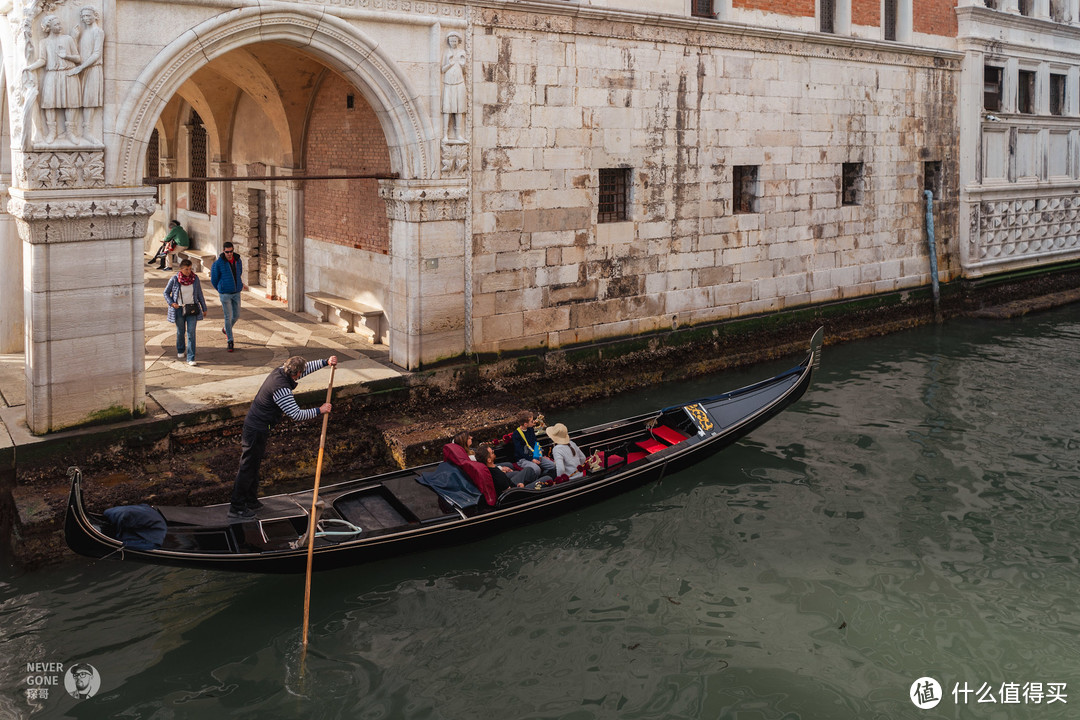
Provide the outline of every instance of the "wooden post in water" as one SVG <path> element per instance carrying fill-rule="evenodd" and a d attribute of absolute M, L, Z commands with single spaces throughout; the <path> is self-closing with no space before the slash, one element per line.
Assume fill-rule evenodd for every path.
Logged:
<path fill-rule="evenodd" d="M 308 633 L 311 579 L 312 573 L 314 540 L 316 529 L 315 524 L 317 520 L 316 513 L 324 450 L 329 417 L 328 413 L 323 416 L 323 422 L 318 453 L 311 511 L 309 517 L 309 526 L 307 536 L 307 559 L 303 616 L 302 641 L 302 649 L 300 669 L 300 675 L 303 676 L 308 642 Z M 337 365 L 332 365 L 326 399 L 326 403 L 331 402 L 334 373 Z"/>

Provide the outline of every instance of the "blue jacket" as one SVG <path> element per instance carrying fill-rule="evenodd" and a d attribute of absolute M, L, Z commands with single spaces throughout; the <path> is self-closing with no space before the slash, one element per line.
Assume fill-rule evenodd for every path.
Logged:
<path fill-rule="evenodd" d="M 242 273 L 242 259 L 234 253 L 235 264 L 230 264 L 223 252 L 214 262 L 211 269 L 211 284 L 219 294 L 229 294 L 241 292 L 243 288 Z"/>
<path fill-rule="evenodd" d="M 164 296 L 168 302 L 167 320 L 175 324 L 177 309 L 172 307 L 172 303 L 180 303 L 182 311 L 183 304 L 180 299 L 181 295 L 181 286 L 175 274 L 170 279 L 164 291 Z M 194 289 L 194 302 L 198 304 L 200 309 L 197 320 L 201 320 L 207 311 L 207 306 L 203 294 L 198 276 L 195 275 L 193 284 L 189 287 Z M 192 298 L 192 293 L 185 289 L 184 294 L 185 298 Z"/>

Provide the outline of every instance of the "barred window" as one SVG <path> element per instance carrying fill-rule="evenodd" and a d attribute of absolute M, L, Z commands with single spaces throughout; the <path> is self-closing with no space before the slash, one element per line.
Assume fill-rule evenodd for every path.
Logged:
<path fill-rule="evenodd" d="M 819 0 L 819 30 L 824 33 L 835 33 L 835 0 Z"/>
<path fill-rule="evenodd" d="M 861 205 L 863 192 L 863 177 L 864 167 L 863 163 L 843 163 L 842 170 L 842 184 L 841 201 L 842 205 Z"/>
<path fill-rule="evenodd" d="M 733 166 L 733 212 L 737 214 L 756 213 L 758 166 Z"/>
<path fill-rule="evenodd" d="M 715 14 L 712 0 L 692 0 L 691 7 L 691 12 L 692 16 L 698 17 L 713 18 Z"/>
<path fill-rule="evenodd" d="M 193 110 L 191 114 L 190 129 L 190 177 L 207 177 L 207 133 L 200 116 Z M 207 184 L 203 182 L 191 182 L 189 186 L 189 210 L 200 213 L 207 213 Z"/>
<path fill-rule="evenodd" d="M 157 179 L 160 174 L 160 151 L 159 134 L 156 127 L 152 132 L 147 148 L 146 155 L 146 178 Z M 155 200 L 160 203 L 160 185 L 155 184 L 156 195 Z"/>
<path fill-rule="evenodd" d="M 883 22 L 884 40 L 896 41 L 897 23 L 897 0 L 884 0 L 884 13 Z"/>
<path fill-rule="evenodd" d="M 630 185 L 630 168 L 599 169 L 598 223 L 618 222 L 627 220 L 628 192 Z"/>
<path fill-rule="evenodd" d="M 942 190 L 942 165 L 940 161 L 928 161 L 924 162 L 923 185 L 923 189 L 931 191 L 935 200 L 941 199 Z"/>

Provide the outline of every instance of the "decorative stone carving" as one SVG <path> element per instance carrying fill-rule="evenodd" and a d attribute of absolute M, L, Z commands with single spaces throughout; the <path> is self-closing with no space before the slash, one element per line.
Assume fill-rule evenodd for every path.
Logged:
<path fill-rule="evenodd" d="M 468 168 L 468 161 L 469 151 L 468 146 L 461 144 L 456 144 L 444 142 L 442 145 L 442 173 L 444 177 L 459 177 L 464 175 Z"/>
<path fill-rule="evenodd" d="M 12 189 L 7 209 L 16 221 L 20 237 L 31 244 L 89 241 L 119 238 L 137 238 L 145 234 L 148 219 L 156 207 L 155 197 L 141 188 L 130 196 L 104 196 L 87 200 L 85 190 L 72 194 L 61 191 L 48 191 L 40 193 Z"/>
<path fill-rule="evenodd" d="M 466 53 L 462 43 L 462 35 L 453 30 L 447 37 L 448 49 L 444 55 L 442 66 L 443 81 L 442 102 L 443 128 L 443 144 L 462 144 L 466 142 L 464 136 L 464 119 L 467 109 L 465 77 Z"/>
<path fill-rule="evenodd" d="M 973 217 L 978 226 L 978 234 L 974 236 L 974 245 L 971 249 L 972 260 L 976 262 L 989 262 L 1035 256 L 1080 249 L 1080 196 L 1060 196 L 983 201 Z"/>
<path fill-rule="evenodd" d="M 104 153 L 100 151 L 79 151 L 77 152 L 60 152 L 26 153 L 21 164 L 17 166 L 16 178 L 19 187 L 31 189 L 55 189 L 85 187 L 101 187 L 105 186 L 104 165 Z"/>
<path fill-rule="evenodd" d="M 445 187 L 436 186 L 420 187 L 397 187 L 381 185 L 378 192 L 387 204 L 389 217 L 393 220 L 416 222 L 444 220 L 464 220 L 466 215 L 466 201 L 469 189 L 461 186 Z"/>
<path fill-rule="evenodd" d="M 71 149 L 83 146 L 102 147 L 98 116 L 104 104 L 102 61 L 104 45 L 104 32 L 100 27 L 98 10 L 85 5 L 79 12 L 79 21 L 71 35 L 66 34 L 59 13 L 67 3 L 34 0 L 21 6 L 11 19 L 19 22 L 20 31 L 17 42 L 22 45 L 25 65 L 12 92 L 14 109 L 12 127 L 16 146 L 25 149 Z M 41 37 L 35 41 L 34 28 L 39 28 Z M 45 8 L 56 12 L 39 16 Z"/>

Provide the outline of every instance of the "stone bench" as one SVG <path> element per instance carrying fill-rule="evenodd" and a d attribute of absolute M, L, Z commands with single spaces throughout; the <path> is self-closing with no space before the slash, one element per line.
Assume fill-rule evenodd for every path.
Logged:
<path fill-rule="evenodd" d="M 331 313 L 343 323 L 344 332 L 356 332 L 363 335 L 374 344 L 388 344 L 388 328 L 385 327 L 384 314 L 381 309 L 358 302 L 325 293 L 311 292 L 305 294 L 314 304 L 320 322 L 329 322 Z"/>
<path fill-rule="evenodd" d="M 213 254 L 208 254 L 201 250 L 191 248 L 185 249 L 178 248 L 176 252 L 179 257 L 191 260 L 193 272 L 198 273 L 205 269 L 208 274 L 213 263 L 216 260 L 217 256 Z"/>

